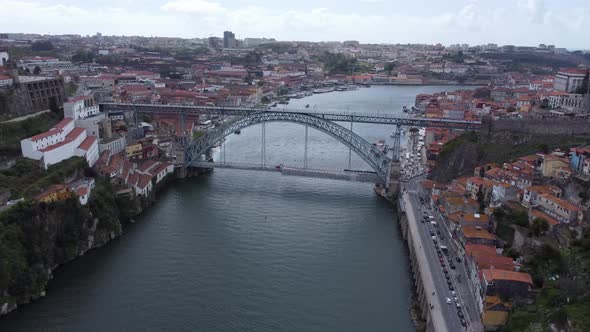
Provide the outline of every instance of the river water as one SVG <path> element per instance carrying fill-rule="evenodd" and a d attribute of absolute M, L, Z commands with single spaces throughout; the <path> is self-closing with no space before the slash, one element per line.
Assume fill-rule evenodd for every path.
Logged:
<path fill-rule="evenodd" d="M 157 204 L 146 211 L 122 238 L 59 269 L 50 283 L 46 297 L 0 319 L 0 331 L 336 331 L 414 331 L 409 315 L 411 287 L 406 254 L 391 207 L 375 195 L 370 184 L 282 176 L 278 173 L 254 172 L 222 169 L 208 176 L 178 181 L 159 194 Z M 416 94 L 456 89 L 452 87 L 372 87 L 354 91 L 329 93 L 292 101 L 287 109 L 303 108 L 307 104 L 318 110 L 401 114 L 401 107 L 412 105 Z M 266 125 L 266 164 L 303 165 L 303 126 L 272 122 Z M 348 168 L 348 149 L 329 136 L 310 129 L 308 158 L 310 166 Z M 261 163 L 261 126 L 255 126 L 229 138 L 216 157 L 229 161 Z M 389 137 L 392 127 L 355 124 L 353 130 L 371 142 Z M 353 168 L 366 169 L 362 161 L 354 155 L 351 161 Z"/>

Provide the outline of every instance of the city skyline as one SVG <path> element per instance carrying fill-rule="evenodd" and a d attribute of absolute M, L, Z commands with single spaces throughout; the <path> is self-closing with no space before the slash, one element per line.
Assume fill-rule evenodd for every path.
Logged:
<path fill-rule="evenodd" d="M 535 46 L 542 43 L 570 49 L 590 49 L 590 42 L 578 37 L 578 32 L 590 30 L 590 5 L 578 0 L 561 1 L 557 3 L 541 0 L 497 1 L 492 4 L 474 0 L 454 0 L 441 3 L 433 1 L 419 0 L 408 3 L 399 1 L 365 0 L 338 2 L 331 0 L 310 1 L 303 0 L 293 4 L 266 3 L 260 0 L 239 1 L 191 0 L 150 0 L 143 2 L 132 0 L 115 2 L 110 0 L 99 3 L 79 3 L 71 0 L 7 1 L 1 0 L 0 31 L 13 33 L 66 34 L 94 35 L 97 31 L 107 35 L 134 35 L 166 37 L 196 38 L 219 37 L 226 30 L 236 32 L 236 38 L 259 37 L 275 38 L 279 40 L 320 41 L 358 40 L 364 43 L 400 43 L 449 44 L 464 43 L 475 45 L 491 43 Z"/>

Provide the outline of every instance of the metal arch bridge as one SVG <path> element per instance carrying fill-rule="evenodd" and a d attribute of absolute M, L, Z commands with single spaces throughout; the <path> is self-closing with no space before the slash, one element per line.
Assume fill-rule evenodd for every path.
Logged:
<path fill-rule="evenodd" d="M 270 110 L 258 108 L 207 106 L 193 106 L 171 105 L 117 103 L 100 103 L 99 105 L 101 112 L 116 111 L 131 111 L 136 113 L 149 114 L 172 114 L 181 116 L 210 114 L 226 116 L 245 116 L 250 114 L 262 112 L 306 114 L 324 119 L 328 121 L 366 123 L 416 127 L 433 127 L 472 130 L 477 130 L 481 129 L 481 121 L 476 121 L 432 118 L 417 118 L 399 117 L 388 115 L 384 113 L 376 114 L 353 113 L 347 112 L 321 112 L 311 111 L 307 109 L 283 111 L 279 110 Z"/>
<path fill-rule="evenodd" d="M 192 141 L 187 147 L 185 151 L 185 166 L 190 166 L 194 162 L 198 162 L 199 158 L 207 152 L 211 147 L 225 138 L 239 130 L 258 124 L 263 124 L 269 122 L 289 122 L 303 125 L 314 128 L 333 137 L 348 147 L 363 159 L 376 173 L 384 182 L 389 172 L 389 166 L 392 159 L 387 156 L 386 152 L 380 150 L 375 146 L 350 130 L 340 125 L 317 116 L 310 114 L 291 112 L 283 112 L 267 111 L 249 114 L 231 121 L 225 123 L 221 126 L 209 131 L 202 136 Z"/>

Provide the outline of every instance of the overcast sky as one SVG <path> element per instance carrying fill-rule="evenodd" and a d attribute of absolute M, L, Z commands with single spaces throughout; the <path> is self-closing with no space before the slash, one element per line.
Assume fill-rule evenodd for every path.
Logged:
<path fill-rule="evenodd" d="M 60 34 L 73 33 L 85 35 L 100 32 L 107 35 L 128 35 L 198 37 L 221 36 L 224 30 L 233 30 L 238 38 L 251 37 L 269 37 L 281 40 L 303 40 L 316 41 L 357 39 L 362 42 L 385 43 L 439 43 L 446 44 L 461 43 L 478 44 L 489 43 L 526 45 L 551 44 L 572 49 L 590 49 L 590 0 L 333 0 L 105 0 L 99 1 L 77 0 L 0 0 L 0 32 L 19 32 Z"/>

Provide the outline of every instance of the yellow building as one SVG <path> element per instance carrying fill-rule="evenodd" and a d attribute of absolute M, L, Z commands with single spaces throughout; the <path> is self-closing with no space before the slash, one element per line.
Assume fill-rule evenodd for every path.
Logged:
<path fill-rule="evenodd" d="M 126 146 L 125 150 L 127 158 L 132 160 L 135 159 L 142 159 L 143 153 L 143 149 L 142 144 L 138 143 L 134 144 L 133 144 Z"/>
<path fill-rule="evenodd" d="M 54 185 L 50 186 L 47 190 L 35 196 L 35 199 L 40 202 L 50 203 L 52 202 L 61 201 L 69 198 L 71 194 L 68 186 L 61 184 L 57 184 L 59 185 Z"/>
<path fill-rule="evenodd" d="M 570 167 L 567 161 L 559 157 L 552 155 L 546 155 L 543 162 L 542 169 L 542 175 L 545 177 L 557 177 L 559 171 L 563 168 Z"/>
<path fill-rule="evenodd" d="M 501 301 L 499 297 L 493 296 L 486 296 L 483 317 L 483 321 L 484 327 L 486 331 L 496 331 L 502 328 L 507 322 L 508 316 L 511 309 L 511 304 L 506 302 Z"/>

